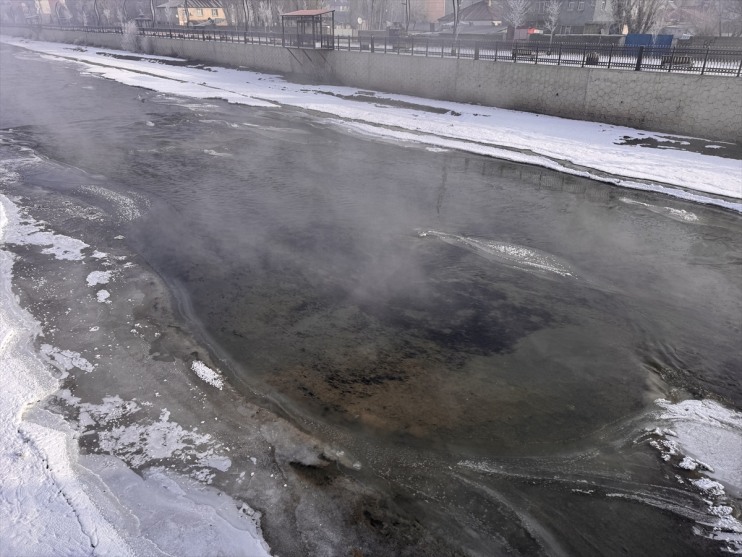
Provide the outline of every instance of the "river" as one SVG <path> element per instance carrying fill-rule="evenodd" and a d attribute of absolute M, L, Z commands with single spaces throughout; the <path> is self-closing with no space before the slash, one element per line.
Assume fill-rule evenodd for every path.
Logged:
<path fill-rule="evenodd" d="M 435 554 L 424 544 L 430 531 L 462 554 L 647 555 L 709 555 L 726 547 L 703 528 L 704 494 L 687 486 L 700 477 L 677 465 L 684 453 L 665 456 L 657 398 L 675 406 L 687 400 L 714 400 L 733 412 L 741 408 L 742 226 L 738 214 L 531 167 L 469 154 L 360 137 L 319 116 L 297 110 L 247 107 L 154 93 L 79 73 L 77 67 L 1 47 L 4 83 L 0 120 L 6 154 L 23 145 L 47 162 L 23 174 L 24 191 L 6 186 L 5 194 L 22 195 L 29 208 L 55 194 L 105 210 L 128 250 L 145 261 L 171 292 L 184 327 L 204 346 L 246 400 L 256 400 L 314 437 L 344 448 L 350 458 L 347 474 L 387 495 L 415 525 L 404 531 L 385 524 L 399 554 Z M 734 473 L 739 474 L 739 446 L 717 447 Z M 726 504 L 738 515 L 739 492 L 727 484 Z M 265 528 L 271 546 L 281 535 Z M 370 529 L 384 519 L 367 515 Z"/>

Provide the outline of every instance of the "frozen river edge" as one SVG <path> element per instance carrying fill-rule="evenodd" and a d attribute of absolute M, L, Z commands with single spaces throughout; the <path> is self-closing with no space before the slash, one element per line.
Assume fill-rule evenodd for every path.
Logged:
<path fill-rule="evenodd" d="M 78 446 L 78 433 L 60 416 L 36 405 L 56 393 L 68 370 L 87 368 L 81 356 L 56 358 L 60 372 L 55 378 L 34 349 L 33 340 L 42 333 L 40 323 L 21 307 L 11 288 L 14 256 L 4 249 L 0 253 L 0 371 L 3 381 L 0 427 L 4 450 L 0 458 L 0 471 L 4 479 L 0 495 L 0 510 L 3 517 L 0 533 L 4 554 L 164 555 L 173 552 L 186 554 L 198 547 L 209 537 L 197 526 L 207 515 L 217 535 L 211 541 L 227 552 L 239 546 L 249 555 L 269 555 L 269 550 L 251 516 L 253 511 L 226 496 L 193 480 L 163 468 L 150 471 L 145 478 L 138 476 L 119 458 L 112 456 L 80 456 Z M 49 256 L 60 260 L 79 261 L 85 244 L 64 236 L 42 232 L 38 229 L 27 235 L 37 237 L 29 242 L 45 246 Z M 17 209 L 6 197 L 0 195 L 0 238 L 4 243 L 11 228 L 17 233 L 20 226 Z M 168 517 L 159 521 L 160 532 L 151 532 L 139 502 L 148 499 L 147 513 Z M 168 536 L 163 521 L 178 525 L 176 535 Z M 190 529 L 179 530 L 186 523 Z"/>
<path fill-rule="evenodd" d="M 443 552 L 451 547 L 404 517 L 405 512 L 385 502 L 386 494 L 354 476 L 362 466 L 342 447 L 330 445 L 304 433 L 273 411 L 274 404 L 257 393 L 253 397 L 237 392 L 207 350 L 185 329 L 163 281 L 125 246 L 125 240 L 100 210 L 52 193 L 54 201 L 0 194 L 0 233 L 0 376 L 5 386 L 0 396 L 0 438 L 5 448 L 0 454 L 0 544 L 9 555 L 149 555 L 236 556 L 333 554 L 342 546 L 373 554 L 395 554 L 397 544 L 413 535 L 426 537 L 426 544 Z M 5 162 L 4 183 L 10 190 L 21 181 L 13 169 L 37 165 L 41 160 L 28 154 Z M 398 525 L 393 535 L 379 535 L 368 523 L 376 519 Z"/>

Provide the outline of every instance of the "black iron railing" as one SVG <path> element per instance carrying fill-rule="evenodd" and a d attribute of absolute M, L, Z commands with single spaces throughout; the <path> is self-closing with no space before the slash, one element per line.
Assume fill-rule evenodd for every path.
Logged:
<path fill-rule="evenodd" d="M 677 47 L 602 45 L 575 43 L 562 43 L 550 45 L 542 42 L 477 40 L 410 36 L 404 37 L 366 35 L 362 37 L 336 37 L 332 46 L 335 50 L 387 54 L 464 59 L 522 64 L 547 65 L 709 75 L 718 75 L 740 77 L 742 73 L 742 49 L 731 49 L 704 47 Z M 171 27 L 167 28 L 138 28 L 139 35 L 166 38 L 278 46 L 282 46 L 282 34 L 278 32 L 208 27 L 196 28 Z M 68 30 L 92 33 L 122 33 L 122 27 L 42 26 L 46 29 Z"/>

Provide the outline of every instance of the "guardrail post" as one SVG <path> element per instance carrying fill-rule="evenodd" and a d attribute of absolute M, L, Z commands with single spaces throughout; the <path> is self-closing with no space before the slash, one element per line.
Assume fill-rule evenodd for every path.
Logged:
<path fill-rule="evenodd" d="M 639 50 L 637 56 L 637 60 L 635 68 L 635 71 L 641 71 L 641 66 L 643 58 L 644 51 L 644 47 L 642 44 L 640 47 L 639 45 Z"/>
<path fill-rule="evenodd" d="M 707 46 L 701 71 L 701 75 L 703 75 L 705 71 L 706 66 L 709 54 L 709 47 Z"/>
<path fill-rule="evenodd" d="M 475 40 L 474 47 L 474 55 L 473 59 L 475 60 L 479 60 L 479 43 L 476 41 Z"/>
<path fill-rule="evenodd" d="M 583 53 L 581 67 L 583 67 L 585 66 L 586 58 L 587 44 L 584 44 L 583 47 Z"/>
<path fill-rule="evenodd" d="M 611 65 L 613 48 L 614 46 L 612 43 L 610 46 L 608 63 L 607 68 L 608 69 L 610 69 Z"/>
<path fill-rule="evenodd" d="M 414 47 L 414 37 L 410 37 L 411 42 L 410 43 L 410 54 L 413 55 L 414 55 L 415 52 Z"/>
<path fill-rule="evenodd" d="M 371 35 L 370 40 L 370 52 L 373 53 L 375 52 L 375 40 L 373 35 Z"/>
<path fill-rule="evenodd" d="M 498 41 L 495 41 L 495 42 L 494 61 L 497 62 L 498 58 Z"/>
<path fill-rule="evenodd" d="M 535 57 L 534 62 L 537 66 L 538 63 L 539 51 L 539 45 L 540 44 L 536 43 Z"/>
<path fill-rule="evenodd" d="M 739 77 L 742 73 L 742 61 L 741 59 L 736 76 Z"/>
<path fill-rule="evenodd" d="M 562 45 L 561 43 L 559 44 L 558 55 L 557 66 L 560 66 L 561 64 L 562 50 Z"/>

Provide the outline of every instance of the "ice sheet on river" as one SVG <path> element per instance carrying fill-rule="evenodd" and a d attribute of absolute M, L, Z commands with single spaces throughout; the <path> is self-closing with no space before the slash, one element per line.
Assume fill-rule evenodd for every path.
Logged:
<path fill-rule="evenodd" d="M 463 460 L 458 463 L 463 481 L 479 484 L 481 478 L 496 477 L 546 481 L 557 486 L 565 492 L 584 497 L 623 499 L 656 508 L 692 521 L 694 534 L 719 541 L 726 552 L 742 554 L 742 524 L 740 520 L 739 496 L 742 491 L 742 413 L 730 409 L 712 400 L 686 400 L 675 403 L 659 398 L 648 412 L 606 430 L 602 435 L 611 439 L 610 443 L 635 448 L 642 459 L 647 450 L 657 455 L 657 466 L 669 481 L 668 485 L 642 480 L 646 463 L 635 456 L 630 462 L 620 461 L 622 468 L 611 469 L 617 463 L 606 465 L 598 451 L 547 459 L 524 459 L 515 467 L 512 462 L 492 460 Z M 484 481 L 480 488 L 487 491 Z"/>
<path fill-rule="evenodd" d="M 113 456 L 80 456 L 71 426 L 59 416 L 35 406 L 59 389 L 60 384 L 34 351 L 33 338 L 41 333 L 40 325 L 19 305 L 11 287 L 13 255 L 0 249 L 0 384 L 0 479 L 0 547 L 3 555 L 45 556 L 50 555 L 154 555 L 231 555 L 268 556 L 270 552 L 248 507 L 198 481 L 158 468 L 151 468 L 140 478 L 120 459 Z M 42 254 L 81 262 L 86 244 L 66 236 L 41 231 L 41 224 L 21 217 L 14 205 L 0 194 L 0 246 L 13 243 L 43 246 Z M 189 448 L 183 439 L 193 443 L 194 433 L 184 430 L 164 415 L 147 429 L 115 428 L 108 432 L 110 443 L 123 444 L 137 455 L 144 447 L 156 456 Z M 81 419 L 110 420 L 137 409 L 133 404 L 112 396 L 101 405 L 81 407 Z M 73 367 L 92 370 L 93 366 L 78 354 L 44 345 L 41 351 L 64 373 Z M 198 455 L 206 466 L 223 470 L 230 461 L 207 447 Z"/>
<path fill-rule="evenodd" d="M 574 269 L 566 262 L 550 254 L 525 246 L 497 241 L 458 235 L 431 230 L 418 232 L 419 237 L 435 237 L 449 244 L 459 246 L 469 250 L 492 261 L 506 265 L 510 267 L 547 276 L 571 278 L 579 278 Z"/>

